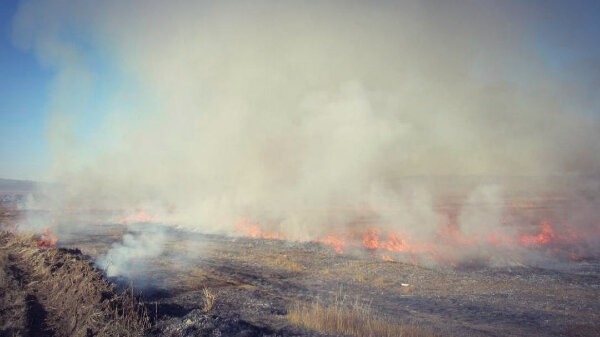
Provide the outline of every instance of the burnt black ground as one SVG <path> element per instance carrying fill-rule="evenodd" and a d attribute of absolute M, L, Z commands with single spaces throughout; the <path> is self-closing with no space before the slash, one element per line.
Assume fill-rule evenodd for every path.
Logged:
<path fill-rule="evenodd" d="M 318 244 L 228 237 L 169 230 L 164 254 L 147 262 L 144 272 L 113 280 L 126 285 L 132 280 L 145 296 L 150 315 L 156 320 L 154 331 L 157 335 L 190 336 L 222 335 L 229 336 L 320 335 L 290 325 L 284 316 L 292 304 L 319 300 L 323 305 L 337 301 L 358 302 L 371 308 L 373 315 L 390 321 L 414 325 L 449 335 L 461 336 L 597 336 L 600 332 L 600 261 L 593 259 L 569 262 L 555 269 L 526 266 L 496 267 L 481 267 L 463 270 L 439 267 L 426 267 L 397 262 L 388 262 L 364 252 L 351 252 L 346 255 L 338 255 L 329 247 Z M 79 247 L 93 258 L 106 252 L 126 229 L 122 225 L 89 227 L 62 245 Z M 215 307 L 207 314 L 202 311 L 204 304 L 203 286 L 218 293 Z"/>

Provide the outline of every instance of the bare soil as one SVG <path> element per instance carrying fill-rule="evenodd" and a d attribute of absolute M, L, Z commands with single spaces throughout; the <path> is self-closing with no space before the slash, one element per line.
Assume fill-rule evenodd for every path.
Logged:
<path fill-rule="evenodd" d="M 79 250 L 60 248 L 42 248 L 37 246 L 35 238 L 19 236 L 0 231 L 0 336 L 142 336 L 149 322 L 143 307 L 137 304 L 136 299 L 118 293 L 115 286 L 106 280 L 101 271 L 94 267 L 91 261 L 83 256 Z"/>

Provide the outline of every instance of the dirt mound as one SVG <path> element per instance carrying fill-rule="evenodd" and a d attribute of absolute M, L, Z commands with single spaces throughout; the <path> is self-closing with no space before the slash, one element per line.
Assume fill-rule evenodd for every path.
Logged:
<path fill-rule="evenodd" d="M 113 284 L 107 281 L 100 270 L 93 266 L 92 262 L 84 257 L 79 250 L 69 249 L 39 247 L 34 237 L 24 237 L 6 233 L 0 233 L 0 336 L 141 336 L 150 324 L 144 308 L 139 305 L 132 294 L 119 293 Z"/>

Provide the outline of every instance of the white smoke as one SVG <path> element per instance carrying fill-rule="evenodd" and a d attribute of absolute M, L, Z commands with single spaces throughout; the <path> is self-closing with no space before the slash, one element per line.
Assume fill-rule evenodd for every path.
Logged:
<path fill-rule="evenodd" d="M 49 1 L 23 1 L 14 22 L 16 42 L 32 51 L 58 75 L 51 89 L 49 132 L 55 161 L 48 178 L 67 187 L 53 199 L 53 208 L 114 209 L 147 209 L 167 216 L 169 222 L 204 231 L 232 233 L 237 218 L 243 216 L 294 239 L 314 239 L 352 221 L 352 212 L 338 211 L 360 206 L 372 210 L 388 225 L 423 241 L 433 238 L 441 216 L 435 209 L 439 185 L 398 182 L 400 177 L 473 175 L 538 176 L 587 175 L 599 172 L 600 129 L 597 118 L 584 112 L 597 109 L 597 101 L 578 94 L 582 87 L 556 72 L 530 41 L 536 21 L 535 9 L 520 3 L 487 4 L 408 1 L 399 2 L 155 1 Z M 501 230 L 500 188 L 477 187 L 459 217 L 461 231 L 483 237 L 487 232 Z M 110 71 L 114 78 L 106 103 L 93 100 L 102 71 Z M 116 252 L 143 251 L 146 241 L 142 233 L 138 240 L 131 237 Z M 101 119 L 82 141 L 79 133 L 93 111 L 100 109 Z M 113 268 L 127 268 L 117 262 Z"/>
<path fill-rule="evenodd" d="M 159 257 L 163 254 L 167 237 L 164 227 L 157 226 L 136 227 L 132 233 L 125 234 L 122 238 L 122 242 L 114 243 L 109 251 L 105 254 L 98 257 L 96 262 L 98 266 L 104 270 L 109 277 L 116 276 L 123 276 L 131 278 L 145 277 L 147 268 L 149 264 L 155 263 L 154 259 Z"/>

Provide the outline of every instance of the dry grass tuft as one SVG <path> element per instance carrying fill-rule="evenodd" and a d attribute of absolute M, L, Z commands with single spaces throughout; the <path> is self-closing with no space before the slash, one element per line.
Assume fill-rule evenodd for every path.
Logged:
<path fill-rule="evenodd" d="M 335 304 L 330 306 L 323 306 L 317 301 L 307 305 L 298 303 L 289 310 L 287 317 L 291 323 L 306 328 L 330 334 L 350 335 L 360 337 L 429 337 L 440 336 L 433 331 L 406 325 L 391 323 L 387 321 L 373 316 L 370 307 L 361 305 L 356 301 L 350 305 L 346 305 L 342 302 L 336 300 Z"/>
<path fill-rule="evenodd" d="M 217 293 L 214 291 L 206 287 L 203 288 L 203 293 L 205 298 L 205 302 L 203 310 L 205 312 L 210 312 L 212 309 L 215 303 L 217 297 Z"/>

